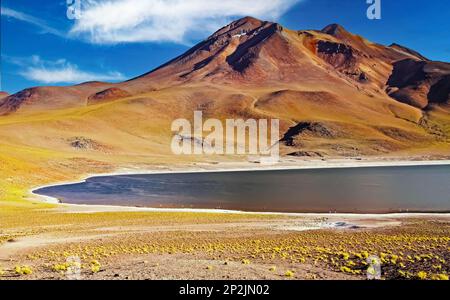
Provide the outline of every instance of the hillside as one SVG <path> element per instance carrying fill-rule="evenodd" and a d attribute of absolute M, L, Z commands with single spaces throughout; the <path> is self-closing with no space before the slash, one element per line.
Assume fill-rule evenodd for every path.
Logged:
<path fill-rule="evenodd" d="M 247 157 L 177 157 L 170 154 L 171 122 L 178 118 L 193 118 L 193 110 L 202 110 L 205 117 L 225 118 L 279 118 L 281 123 L 282 154 L 303 157 L 324 157 L 401 156 L 407 158 L 420 156 L 435 157 L 450 156 L 450 138 L 449 63 L 432 62 L 413 50 L 395 44 L 388 47 L 371 42 L 334 24 L 320 30 L 289 30 L 278 24 L 247 17 L 225 26 L 185 53 L 151 72 L 125 82 L 115 84 L 91 82 L 68 87 L 34 87 L 0 99 L 0 181 L 0 193 L 11 195 L 25 187 L 46 182 L 70 179 L 81 174 L 109 171 L 121 166 L 144 168 L 149 166 L 198 161 L 231 161 Z"/>

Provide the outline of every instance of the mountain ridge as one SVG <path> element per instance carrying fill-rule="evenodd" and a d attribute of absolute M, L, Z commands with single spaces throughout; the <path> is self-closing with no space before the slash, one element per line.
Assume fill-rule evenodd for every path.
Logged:
<path fill-rule="evenodd" d="M 49 147 L 80 155 L 80 149 L 72 149 L 69 141 L 80 139 L 99 146 L 82 150 L 91 155 L 105 151 L 127 155 L 170 154 L 171 122 L 179 118 L 191 119 L 194 110 L 201 110 L 205 118 L 230 119 L 267 119 L 276 118 L 280 120 L 280 138 L 288 136 L 282 143 L 282 154 L 300 155 L 314 153 L 323 156 L 353 157 L 360 155 L 386 155 L 403 151 L 414 152 L 432 148 L 438 152 L 449 149 L 450 133 L 450 112 L 448 63 L 431 62 L 417 52 L 398 45 L 385 46 L 371 42 L 346 30 L 342 25 L 332 24 L 321 30 L 290 30 L 276 23 L 246 17 L 235 21 L 221 28 L 186 52 L 155 69 L 138 77 L 119 83 L 89 82 L 67 87 L 38 87 L 25 90 L 0 100 L 0 122 L 24 123 L 27 132 L 8 124 L 8 132 L 3 132 L 4 140 L 11 141 L 20 138 L 17 142 L 32 147 Z M 10 136 L 15 131 L 22 133 L 17 136 Z M 413 75 L 405 78 L 404 73 Z"/>
<path fill-rule="evenodd" d="M 81 97 L 80 102 L 74 106 L 90 103 L 88 99 L 111 88 L 122 90 L 122 96 L 145 92 L 184 83 L 188 81 L 211 81 L 228 84 L 238 81 L 249 83 L 275 80 L 281 82 L 299 80 L 295 74 L 306 70 L 295 60 L 305 55 L 307 48 L 337 71 L 360 83 L 373 82 L 377 89 L 383 89 L 389 78 L 389 70 L 393 62 L 408 58 L 423 60 L 428 60 L 415 51 L 394 43 L 388 47 L 371 43 L 359 36 L 351 33 L 339 24 L 331 24 L 319 31 L 291 31 L 276 23 L 263 21 L 247 16 L 222 27 L 206 39 L 179 56 L 147 73 L 123 82 L 114 84 L 96 82 L 55 88 L 58 100 L 62 97 Z M 8 114 L 20 109 L 23 103 L 36 102 L 39 97 L 38 89 L 48 90 L 42 94 L 49 94 L 49 87 L 36 87 L 8 96 L 0 106 L 0 114 Z M 369 59 L 374 57 L 382 63 L 377 65 Z M 308 67 L 315 68 L 321 63 L 311 63 Z M 58 94 L 66 89 L 68 95 Z M 88 96 L 84 90 L 93 91 Z M 295 34 L 302 39 L 296 40 Z M 78 86 L 81 91 L 74 91 Z M 55 108 L 59 108 L 63 105 L 59 104 Z M 254 64 L 258 59 L 260 64 Z"/>
<path fill-rule="evenodd" d="M 383 90 L 389 81 L 394 62 L 409 58 L 411 59 L 429 61 L 416 51 L 394 43 L 388 47 L 372 43 L 359 36 L 349 32 L 340 24 L 331 24 L 320 30 L 305 30 L 291 31 L 276 23 L 263 21 L 247 16 L 222 27 L 206 39 L 184 53 L 151 71 L 126 81 L 114 84 L 97 82 L 90 82 L 68 87 L 55 87 L 55 99 L 79 97 L 81 103 L 73 103 L 73 106 L 86 105 L 90 103 L 89 99 L 106 90 L 114 88 L 122 91 L 121 95 L 132 95 L 186 83 L 190 81 L 203 81 L 228 84 L 238 81 L 248 84 L 276 81 L 281 82 L 300 80 L 299 73 L 307 74 L 304 65 L 317 72 L 317 68 L 327 69 L 330 65 L 336 71 L 345 75 L 344 81 L 350 79 L 352 85 L 365 84 L 373 84 L 372 90 Z M 23 103 L 36 103 L 40 94 L 50 94 L 49 87 L 34 87 L 6 97 L 0 105 L 0 114 L 8 114 L 20 109 Z M 310 50 L 316 57 L 310 58 L 315 62 L 307 64 L 303 61 L 308 54 L 306 50 Z M 58 103 L 54 108 L 65 106 Z M 93 93 L 85 95 L 85 91 Z M 111 100 L 120 98 L 114 96 Z M 68 95 L 63 95 L 65 90 Z"/>

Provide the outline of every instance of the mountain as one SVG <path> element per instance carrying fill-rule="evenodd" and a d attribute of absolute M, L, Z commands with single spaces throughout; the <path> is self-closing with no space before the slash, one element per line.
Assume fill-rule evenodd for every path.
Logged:
<path fill-rule="evenodd" d="M 9 94 L 5 92 L 1 91 L 0 92 L 0 106 L 1 104 L 3 99 L 7 97 L 8 95 L 9 97 Z"/>
<path fill-rule="evenodd" d="M 416 51 L 413 50 L 404 46 L 394 43 L 392 43 L 389 47 L 403 53 L 407 55 L 411 55 L 414 59 L 414 56 L 416 59 L 425 61 L 429 61 L 429 59 L 425 57 Z"/>
<path fill-rule="evenodd" d="M 82 107 L 86 105 L 88 97 L 100 89 L 105 89 L 110 86 L 110 84 L 98 82 L 89 82 L 73 86 L 65 87 L 37 87 L 29 88 L 7 97 L 3 101 L 0 105 L 0 114 L 7 114 L 18 111 L 40 111 L 53 110 L 74 107 Z"/>
<path fill-rule="evenodd" d="M 100 97 L 104 101 L 120 99 L 126 96 L 194 82 L 230 85 L 235 83 L 251 85 L 290 83 L 298 83 L 324 80 L 359 87 L 369 91 L 382 92 L 392 72 L 394 62 L 406 59 L 429 61 L 418 53 L 405 47 L 394 44 L 388 47 L 372 43 L 359 36 L 346 31 L 342 26 L 335 24 L 329 25 L 322 30 L 292 31 L 284 28 L 279 24 L 261 21 L 250 17 L 246 17 L 223 27 L 208 38 L 177 58 L 148 73 L 123 83 L 111 84 L 96 82 L 83 84 L 71 87 L 39 87 L 28 89 L 11 96 L 0 108 L 0 114 L 7 114 L 17 110 L 56 109 L 89 105 L 97 102 L 91 100 Z"/>
<path fill-rule="evenodd" d="M 437 103 L 450 103 L 450 64 L 439 62 L 433 62 L 422 60 L 405 59 L 394 63 L 394 69 L 388 81 L 389 90 L 388 94 L 397 100 L 422 109 L 426 109 L 430 104 Z"/>
<path fill-rule="evenodd" d="M 307 82 L 316 77 L 324 77 L 330 80 L 336 79 L 336 74 L 329 74 L 330 68 L 334 71 L 338 71 L 359 82 L 372 83 L 373 87 L 380 88 L 384 87 L 392 70 L 392 62 L 408 58 L 422 60 L 420 54 L 410 51 L 401 51 L 394 47 L 386 47 L 372 43 L 359 36 L 350 33 L 341 26 L 336 24 L 330 25 L 320 31 L 292 31 L 284 28 L 279 24 L 261 21 L 250 17 L 246 17 L 230 24 L 219 30 L 207 39 L 177 58 L 151 72 L 133 80 L 129 84 L 130 88 L 141 82 L 156 82 L 169 85 L 197 81 L 225 84 L 244 83 L 248 84 L 291 83 Z"/>
<path fill-rule="evenodd" d="M 245 17 L 220 29 L 185 53 L 150 72 L 124 82 L 114 84 L 93 82 L 67 87 L 37 87 L 25 90 L 0 100 L 0 120 L 15 120 L 20 116 L 22 124 L 30 133 L 21 131 L 20 145 L 58 149 L 67 153 L 77 151 L 68 140 L 81 139 L 99 147 L 87 147 L 84 154 L 92 155 L 99 152 L 118 153 L 125 156 L 167 155 L 171 137 L 170 124 L 176 118 L 192 118 L 193 110 L 202 110 L 205 117 L 226 118 L 279 118 L 281 123 L 283 154 L 306 156 L 334 156 L 387 155 L 395 153 L 449 153 L 450 115 L 448 63 L 430 61 L 417 52 L 396 44 L 385 46 L 372 42 L 348 31 L 340 25 L 332 24 L 321 30 L 290 30 L 276 23 Z M 0 126 L 0 136 L 9 141 L 17 140 L 10 132 L 2 131 Z M 37 127 L 39 132 L 26 138 Z M 10 130 L 19 125 L 8 125 Z M 34 122 L 25 123 L 28 118 Z"/>

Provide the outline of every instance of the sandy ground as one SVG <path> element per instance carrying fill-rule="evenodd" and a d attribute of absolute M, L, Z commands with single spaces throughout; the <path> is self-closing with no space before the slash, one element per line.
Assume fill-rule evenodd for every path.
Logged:
<path fill-rule="evenodd" d="M 399 229 L 410 220 L 416 220 L 450 223 L 450 215 L 445 214 L 340 215 L 314 214 L 273 214 L 259 215 L 255 214 L 197 213 L 194 221 L 188 219 L 184 225 L 177 222 L 169 211 L 168 215 L 159 217 L 169 219 L 168 225 L 160 225 L 158 221 L 151 224 L 140 221 L 135 224 L 104 222 L 90 225 L 74 224 L 66 231 L 63 225 L 55 225 L 63 228 L 51 228 L 42 233 L 38 233 L 12 238 L 0 245 L 0 266 L 5 270 L 2 279 L 67 279 L 66 272 L 55 272 L 54 267 L 57 263 L 64 263 L 74 249 L 127 249 L 110 256 L 96 256 L 91 253 L 104 250 L 85 250 L 89 257 L 82 259 L 83 263 L 95 259 L 101 261 L 101 269 L 97 272 L 91 272 L 88 265 L 81 273 L 80 279 L 365 279 L 364 274 L 346 274 L 310 261 L 299 263 L 293 259 L 263 260 L 255 258 L 251 254 L 234 252 L 236 240 L 251 244 L 267 237 L 273 240 L 274 245 L 281 243 L 288 237 L 304 234 L 314 236 L 314 232 L 325 232 L 342 235 L 344 241 L 353 234 Z M 143 241 L 148 245 L 159 244 L 164 249 L 157 253 L 133 252 Z M 171 252 L 170 248 L 191 243 L 196 246 L 203 245 L 193 252 Z M 18 275 L 14 270 L 15 266 L 26 266 L 33 268 L 33 275 Z M 205 248 L 205 244 L 210 245 L 219 245 L 224 248 L 213 255 Z M 246 264 L 241 261 L 248 257 L 252 263 Z M 219 216 L 226 218 L 232 216 L 236 219 L 226 220 Z M 58 214 L 66 214 L 63 208 Z M 210 221 L 213 216 L 219 221 Z M 294 276 L 285 276 L 288 271 Z M 149 212 L 148 218 L 152 217 L 153 212 Z M 447 227 L 446 234 L 450 235 Z"/>
<path fill-rule="evenodd" d="M 82 242 L 109 237 L 116 237 L 125 234 L 130 235 L 142 233 L 153 233 L 186 231 L 187 232 L 215 232 L 226 231 L 233 232 L 237 234 L 241 231 L 263 230 L 264 231 L 277 231 L 282 235 L 284 232 L 295 231 L 293 232 L 326 229 L 342 230 L 352 228 L 381 228 L 391 226 L 401 226 L 401 220 L 414 217 L 429 218 L 431 217 L 450 220 L 450 214 L 429 215 L 425 214 L 408 214 L 402 215 L 398 214 L 388 215 L 342 215 L 313 214 L 274 214 L 275 220 L 254 221 L 250 222 L 241 221 L 233 223 L 217 224 L 190 224 L 162 226 L 152 225 L 154 226 L 120 226 L 100 227 L 93 230 L 94 234 L 80 233 L 82 234 L 71 233 L 70 236 L 52 233 L 41 234 L 17 238 L 0 246 L 0 260 L 8 260 L 20 254 L 34 249 L 51 245 L 65 244 L 75 242 Z M 109 210 L 103 210 L 99 207 L 94 206 L 92 211 L 88 210 L 88 213 L 109 212 Z M 243 215 L 259 215 L 256 213 L 240 213 Z M 68 211 L 62 210 L 62 212 L 74 212 L 70 208 Z M 77 204 L 68 206 L 78 208 Z M 285 219 L 287 215 L 292 218 Z M 77 211 L 80 213 L 85 211 Z"/>

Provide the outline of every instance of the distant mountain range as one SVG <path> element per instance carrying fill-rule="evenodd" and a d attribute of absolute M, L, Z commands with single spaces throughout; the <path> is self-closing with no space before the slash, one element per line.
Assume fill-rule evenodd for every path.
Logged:
<path fill-rule="evenodd" d="M 23 115 L 24 119 L 37 114 L 60 114 L 62 126 L 58 127 L 53 121 L 44 132 L 54 139 L 60 133 L 66 137 L 72 130 L 100 147 L 88 147 L 87 151 L 122 151 L 128 142 L 145 144 L 156 137 L 170 138 L 170 120 L 181 117 L 190 118 L 194 110 L 203 110 L 205 117 L 230 118 L 277 118 L 281 121 L 283 153 L 298 156 L 346 156 L 426 153 L 425 149 L 432 149 L 438 153 L 450 154 L 450 64 L 445 62 L 433 62 L 417 52 L 397 44 L 386 46 L 374 43 L 347 31 L 341 25 L 333 24 L 321 30 L 289 30 L 279 24 L 246 17 L 227 25 L 180 56 L 150 72 L 125 82 L 117 83 L 90 82 L 68 87 L 34 87 L 12 95 L 0 94 L 0 119 Z M 81 132 L 77 122 L 92 125 L 92 133 L 87 128 Z M 58 148 L 70 150 L 70 143 L 54 145 Z M 125 134 L 127 139 L 119 138 Z"/>

